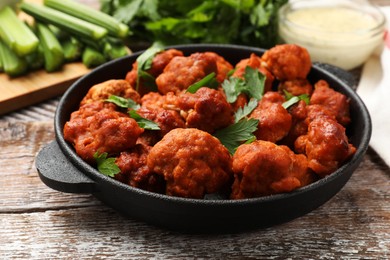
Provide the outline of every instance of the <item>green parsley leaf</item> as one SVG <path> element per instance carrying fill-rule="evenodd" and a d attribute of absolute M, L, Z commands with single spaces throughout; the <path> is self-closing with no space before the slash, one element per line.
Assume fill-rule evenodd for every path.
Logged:
<path fill-rule="evenodd" d="M 283 90 L 285 95 L 286 101 L 281 105 L 286 109 L 287 109 L 293 105 L 297 103 L 301 100 L 302 100 L 308 105 L 310 101 L 310 99 L 309 95 L 305 94 L 304 94 L 297 96 L 292 95 L 292 94 L 285 90 Z"/>
<path fill-rule="evenodd" d="M 298 102 L 299 102 L 300 99 L 297 96 L 293 96 L 293 97 L 284 102 L 282 105 L 285 109 L 287 109 L 291 106 Z"/>
<path fill-rule="evenodd" d="M 151 68 L 153 59 L 155 55 L 162 51 L 163 51 L 163 47 L 161 43 L 156 42 L 150 47 L 141 54 L 137 59 L 137 80 L 136 89 L 138 92 L 139 88 L 139 84 L 140 78 L 145 77 L 145 75 L 151 75 L 146 72 L 146 71 Z"/>
<path fill-rule="evenodd" d="M 230 43 L 242 45 L 259 46 L 269 48 L 278 43 L 277 27 L 278 23 L 277 15 L 280 7 L 289 0 L 188 0 L 117 0 L 101 0 L 101 10 L 112 15 L 119 20 L 128 24 L 132 34 L 130 39 L 130 43 L 160 41 L 170 45 L 197 43 L 214 43 L 225 44 Z"/>
<path fill-rule="evenodd" d="M 247 140 L 244 144 L 249 144 L 255 141 L 256 140 L 256 136 L 252 136 L 251 138 Z"/>
<path fill-rule="evenodd" d="M 129 116 L 135 120 L 139 126 L 140 127 L 147 130 L 160 130 L 160 128 L 158 124 L 152 121 L 142 117 L 134 110 L 131 110 L 127 113 L 129 113 Z"/>
<path fill-rule="evenodd" d="M 215 78 L 216 73 L 214 72 L 212 72 L 200 80 L 191 85 L 187 88 L 186 92 L 193 93 L 191 94 L 196 93 L 196 91 L 202 87 L 206 86 L 214 89 L 218 87 L 218 83 Z"/>
<path fill-rule="evenodd" d="M 99 172 L 107 176 L 112 177 L 113 177 L 121 171 L 117 165 L 115 163 L 115 158 L 107 158 L 107 154 L 108 155 L 106 152 L 99 154 L 99 153 L 98 151 L 93 154 L 97 164 L 97 168 Z"/>
<path fill-rule="evenodd" d="M 310 96 L 306 94 L 301 94 L 303 95 L 297 96 L 301 99 L 299 100 L 303 100 L 306 104 L 307 105 L 311 104 L 310 103 Z"/>
<path fill-rule="evenodd" d="M 258 100 L 262 98 L 264 92 L 265 76 L 256 69 L 252 68 L 248 66 L 245 68 L 244 79 L 234 77 L 230 77 L 222 83 L 222 88 L 224 89 L 227 99 L 228 103 L 234 103 L 239 95 L 242 93 L 248 94 L 249 98 L 254 98 Z"/>
<path fill-rule="evenodd" d="M 253 134 L 257 129 L 259 121 L 255 119 L 242 119 L 236 123 L 229 126 L 225 128 L 217 130 L 213 135 L 220 140 L 220 141 L 229 151 L 233 155 L 238 146 L 245 142 L 249 140 L 253 141 L 255 137 Z"/>
<path fill-rule="evenodd" d="M 236 68 L 235 68 L 231 69 L 231 70 L 227 72 L 226 77 L 228 77 L 228 78 L 232 76 L 236 70 Z"/>
<path fill-rule="evenodd" d="M 227 101 L 230 103 L 234 103 L 241 92 L 240 91 L 242 87 L 240 87 L 244 84 L 244 80 L 240 79 L 242 78 L 231 77 L 228 79 L 224 80 L 224 81 L 222 84 L 222 88 L 223 88 L 226 95 Z"/>
<path fill-rule="evenodd" d="M 127 99 L 119 96 L 113 95 L 112 95 L 107 99 L 104 101 L 113 103 L 118 106 L 122 108 L 128 108 L 135 109 L 135 110 L 140 108 L 140 105 L 133 100 L 131 99 Z"/>
<path fill-rule="evenodd" d="M 235 123 L 236 123 L 247 116 L 257 107 L 258 103 L 259 102 L 255 99 L 253 98 L 242 108 L 240 108 L 236 111 L 235 116 Z"/>
<path fill-rule="evenodd" d="M 150 91 L 154 92 L 158 92 L 158 88 L 156 83 L 155 80 L 156 78 L 150 74 L 145 71 L 142 70 L 138 72 L 141 73 L 137 76 L 139 77 L 138 79 L 142 78 L 143 80 L 143 85 L 149 89 Z M 138 86 L 140 85 L 137 82 Z"/>
<path fill-rule="evenodd" d="M 262 98 L 264 91 L 265 76 L 256 69 L 250 68 L 252 67 L 247 66 L 245 69 L 245 73 L 244 75 L 246 83 L 246 88 L 242 90 L 243 92 L 256 99 L 259 100 Z"/>
<path fill-rule="evenodd" d="M 250 23 L 257 27 L 260 27 L 268 25 L 269 21 L 271 17 L 270 17 L 272 13 L 267 12 L 266 8 L 268 7 L 266 6 L 262 6 L 264 5 L 260 3 L 258 4 L 257 4 L 251 13 L 249 17 L 249 21 L 252 22 Z"/>
<path fill-rule="evenodd" d="M 286 100 L 288 100 L 292 98 L 293 97 L 295 96 L 293 95 L 289 92 L 287 90 L 283 89 L 284 95 Z"/>
<path fill-rule="evenodd" d="M 129 23 L 136 15 L 139 11 L 143 0 L 136 0 L 132 1 L 126 2 L 114 8 L 114 12 L 114 17 L 118 20 L 125 23 Z M 103 7 L 111 9 L 113 7 L 108 5 L 110 4 L 104 4 L 102 8 L 104 11 Z M 113 11 L 113 10 L 109 10 L 109 11 Z M 112 5 L 111 2 L 110 5 Z"/>

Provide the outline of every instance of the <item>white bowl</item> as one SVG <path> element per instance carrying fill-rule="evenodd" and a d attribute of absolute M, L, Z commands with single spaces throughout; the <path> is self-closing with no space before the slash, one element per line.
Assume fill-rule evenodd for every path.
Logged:
<path fill-rule="evenodd" d="M 369 4 L 350 0 L 298 0 L 296 1 L 291 1 L 280 8 L 278 17 L 279 21 L 278 29 L 280 38 L 284 42 L 297 44 L 304 47 L 309 51 L 312 61 L 316 61 L 330 64 L 348 70 L 355 68 L 363 64 L 375 50 L 381 48 L 385 29 L 386 21 L 385 17 L 379 8 Z"/>

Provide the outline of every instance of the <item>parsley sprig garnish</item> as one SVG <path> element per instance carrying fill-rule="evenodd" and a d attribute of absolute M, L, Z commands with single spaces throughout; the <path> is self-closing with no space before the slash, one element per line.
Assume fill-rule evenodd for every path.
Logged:
<path fill-rule="evenodd" d="M 120 168 L 115 164 L 115 162 L 116 158 L 113 157 L 107 158 L 108 154 L 106 152 L 102 153 L 98 153 L 100 152 L 98 151 L 93 154 L 97 164 L 97 168 L 99 172 L 107 176 L 112 177 L 121 172 Z"/>
<path fill-rule="evenodd" d="M 238 96 L 242 93 L 246 94 L 250 98 L 254 98 L 258 100 L 262 98 L 264 91 L 264 86 L 266 77 L 256 69 L 255 69 L 248 66 L 245 68 L 244 79 L 236 77 L 230 77 L 222 83 L 222 88 L 224 89 L 227 99 L 228 103 L 234 103 L 237 99 Z"/>
<path fill-rule="evenodd" d="M 236 123 L 242 119 L 246 117 L 257 107 L 258 103 L 258 102 L 256 99 L 252 98 L 242 109 L 241 107 L 236 111 L 235 116 L 235 123 Z"/>
<path fill-rule="evenodd" d="M 140 108 L 140 105 L 133 100 L 131 99 L 126 99 L 126 98 L 114 95 L 110 95 L 108 99 L 104 100 L 107 102 L 109 102 L 113 103 L 118 106 L 122 108 L 127 108 L 136 109 L 136 110 Z"/>
<path fill-rule="evenodd" d="M 228 150 L 233 156 L 238 146 L 245 142 L 251 142 L 256 139 L 253 134 L 257 129 L 259 121 L 255 119 L 251 118 L 251 119 L 244 118 L 239 121 L 225 128 L 217 130 L 213 135 L 220 140 L 220 141 Z"/>
<path fill-rule="evenodd" d="M 297 96 L 292 95 L 292 94 L 285 90 L 283 90 L 285 95 L 286 101 L 281 105 L 286 109 L 287 109 L 293 105 L 297 103 L 301 100 L 302 100 L 308 105 L 310 101 L 310 99 L 309 95 L 305 94 L 304 94 Z"/>
<path fill-rule="evenodd" d="M 152 75 L 147 72 L 151 67 L 152 65 L 153 59 L 156 55 L 157 54 L 164 50 L 163 46 L 160 42 L 156 42 L 141 54 L 137 59 L 137 73 L 136 90 L 138 93 L 139 89 L 140 79 L 142 78 L 144 80 L 144 84 L 152 90 L 155 91 L 157 90 L 157 85 L 156 87 L 155 79 Z"/>
<path fill-rule="evenodd" d="M 145 118 L 144 118 L 136 112 L 140 107 L 140 105 L 133 100 L 114 95 L 112 95 L 107 99 L 104 101 L 113 103 L 122 108 L 129 108 L 128 115 L 132 118 L 137 122 L 138 126 L 144 129 L 149 130 L 160 130 L 160 128 L 158 124 L 152 121 Z"/>
<path fill-rule="evenodd" d="M 227 149 L 233 155 L 236 150 L 238 146 L 244 143 L 250 143 L 257 139 L 256 138 L 253 133 L 257 130 L 259 120 L 253 118 L 249 119 L 247 117 L 257 106 L 258 102 L 256 99 L 252 98 L 243 108 L 239 108 L 235 114 L 235 123 L 225 128 L 217 130 L 214 134 Z"/>
<path fill-rule="evenodd" d="M 257 130 L 259 120 L 246 117 L 256 108 L 264 93 L 264 86 L 266 77 L 256 69 L 246 66 L 243 78 L 234 77 L 230 76 L 229 79 L 224 81 L 222 85 L 229 103 L 234 103 L 239 95 L 242 93 L 246 94 L 250 99 L 250 100 L 244 107 L 237 110 L 235 114 L 235 123 L 225 128 L 217 130 L 214 134 L 229 151 L 233 155 L 240 144 L 253 142 L 256 138 L 253 133 Z"/>
<path fill-rule="evenodd" d="M 215 77 L 217 73 L 213 72 L 191 85 L 187 88 L 186 92 L 193 93 L 191 94 L 196 93 L 197 90 L 205 86 L 210 88 L 215 89 L 218 87 L 218 83 Z"/>
<path fill-rule="evenodd" d="M 147 130 L 160 130 L 160 128 L 158 124 L 141 116 L 134 110 L 129 110 L 128 115 L 135 120 L 139 126 L 140 127 Z"/>

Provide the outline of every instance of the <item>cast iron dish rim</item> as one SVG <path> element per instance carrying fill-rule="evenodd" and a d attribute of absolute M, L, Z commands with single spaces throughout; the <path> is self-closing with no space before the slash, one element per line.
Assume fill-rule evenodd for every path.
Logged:
<path fill-rule="evenodd" d="M 140 195 L 152 197 L 162 200 L 169 200 L 170 202 L 191 204 L 198 205 L 244 205 L 257 204 L 263 202 L 270 202 L 297 196 L 298 195 L 316 189 L 337 178 L 344 173 L 345 169 L 361 160 L 365 153 L 368 147 L 372 128 L 370 116 L 365 105 L 359 96 L 344 82 L 339 78 L 313 63 L 312 67 L 314 68 L 343 84 L 346 92 L 351 92 L 347 95 L 354 95 L 358 102 L 361 109 L 362 117 L 368 123 L 361 142 L 352 158 L 331 174 L 310 184 L 300 188 L 291 192 L 269 195 L 260 197 L 235 200 L 227 199 L 222 200 L 214 199 L 200 199 L 177 197 L 148 191 L 128 185 L 103 174 L 83 160 L 77 154 L 72 146 L 64 140 L 63 133 L 63 126 L 60 124 L 63 108 L 68 99 L 72 97 L 74 89 L 76 89 L 79 83 L 83 81 L 86 77 L 90 77 L 101 70 L 123 60 L 137 57 L 145 51 L 138 51 L 127 56 L 111 61 L 99 66 L 80 78 L 71 85 L 61 98 L 56 109 L 54 126 L 55 130 L 56 139 L 62 152 L 67 155 L 70 162 L 84 175 L 88 177 L 96 183 L 102 182 L 106 182 L 119 188 L 137 193 Z M 229 44 L 185 44 L 183 45 L 176 45 L 166 46 L 165 49 L 176 48 L 182 50 L 197 48 L 217 48 L 236 49 L 248 51 L 262 52 L 266 51 L 265 49 L 253 47 Z"/>

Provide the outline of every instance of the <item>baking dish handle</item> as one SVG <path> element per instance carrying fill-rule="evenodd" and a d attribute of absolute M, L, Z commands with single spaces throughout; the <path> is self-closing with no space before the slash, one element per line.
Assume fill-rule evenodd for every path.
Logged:
<path fill-rule="evenodd" d="M 92 193 L 96 191 L 96 187 L 95 182 L 86 176 L 69 161 L 62 152 L 56 141 L 53 141 L 40 150 L 36 158 L 36 166 L 40 178 L 48 187 L 62 192 L 75 193 Z"/>

